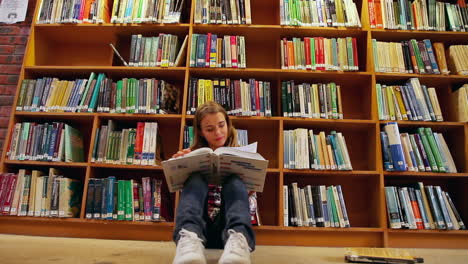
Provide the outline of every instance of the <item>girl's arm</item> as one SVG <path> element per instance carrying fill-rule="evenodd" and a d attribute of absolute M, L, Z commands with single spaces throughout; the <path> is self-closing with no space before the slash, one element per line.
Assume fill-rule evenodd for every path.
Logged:
<path fill-rule="evenodd" d="M 184 149 L 180 151 L 179 151 L 172 156 L 172 158 L 176 158 L 182 156 L 191 152 L 191 149 L 189 148 L 185 149 Z"/>

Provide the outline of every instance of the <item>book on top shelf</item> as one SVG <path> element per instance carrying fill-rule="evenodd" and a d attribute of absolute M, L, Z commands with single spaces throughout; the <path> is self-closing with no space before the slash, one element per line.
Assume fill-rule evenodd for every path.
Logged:
<path fill-rule="evenodd" d="M 256 153 L 256 142 L 247 146 L 241 147 L 220 147 L 214 151 L 210 148 L 206 147 L 195 150 L 181 157 L 171 159 L 161 162 L 169 189 L 172 192 L 182 189 L 184 183 L 189 176 L 193 173 L 199 173 L 207 177 L 208 183 L 217 184 L 221 184 L 224 178 L 232 174 L 237 174 L 244 182 L 248 190 L 253 191 L 262 192 L 263 190 L 268 164 L 268 160 L 265 160 L 260 154 Z"/>

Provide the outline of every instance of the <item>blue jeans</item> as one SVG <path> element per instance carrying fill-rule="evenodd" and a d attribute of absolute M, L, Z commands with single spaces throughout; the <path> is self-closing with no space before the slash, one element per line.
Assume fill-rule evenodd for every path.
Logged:
<path fill-rule="evenodd" d="M 242 180 L 236 175 L 232 175 L 226 179 L 222 186 L 221 196 L 222 198 L 221 210 L 213 221 L 208 216 L 207 209 L 208 189 L 208 185 L 205 178 L 198 174 L 192 174 L 187 180 L 181 193 L 177 211 L 173 239 L 177 243 L 179 239 L 179 231 L 183 228 L 189 231 L 196 233 L 203 242 L 206 248 L 215 248 L 222 249 L 228 238 L 228 230 L 232 229 L 243 234 L 247 240 L 248 244 L 252 251 L 255 249 L 255 235 L 251 224 L 248 195 L 247 190 Z"/>

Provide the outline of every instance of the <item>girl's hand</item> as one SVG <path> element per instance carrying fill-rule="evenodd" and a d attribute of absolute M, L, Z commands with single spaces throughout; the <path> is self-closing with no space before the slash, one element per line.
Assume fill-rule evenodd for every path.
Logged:
<path fill-rule="evenodd" d="M 185 149 L 184 149 L 180 151 L 179 151 L 172 156 L 172 158 L 175 158 L 180 157 L 191 152 L 191 149 L 189 148 Z"/>

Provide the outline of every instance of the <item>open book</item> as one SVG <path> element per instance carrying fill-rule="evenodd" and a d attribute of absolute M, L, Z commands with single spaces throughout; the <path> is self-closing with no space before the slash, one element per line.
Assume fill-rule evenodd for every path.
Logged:
<path fill-rule="evenodd" d="M 268 164 L 268 160 L 266 160 L 259 154 L 251 151 L 253 144 L 243 147 L 238 148 L 232 147 L 220 147 L 214 151 L 210 148 L 205 147 L 193 151 L 181 157 L 170 159 L 162 162 L 163 169 L 170 192 L 174 192 L 183 188 L 184 183 L 189 176 L 193 173 L 199 173 L 207 177 L 208 183 L 219 184 L 223 182 L 224 177 L 234 174 L 238 175 L 243 181 L 249 191 L 262 192 L 266 175 Z M 254 147 L 256 151 L 256 144 Z"/>

